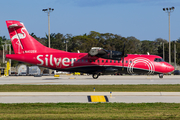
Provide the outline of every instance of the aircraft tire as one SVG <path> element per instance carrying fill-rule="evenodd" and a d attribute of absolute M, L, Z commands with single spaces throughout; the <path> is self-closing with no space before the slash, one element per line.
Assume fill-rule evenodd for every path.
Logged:
<path fill-rule="evenodd" d="M 159 74 L 159 78 L 163 78 L 163 74 Z"/>
<path fill-rule="evenodd" d="M 96 73 L 91 76 L 95 79 L 97 79 L 99 76 L 99 74 Z"/>

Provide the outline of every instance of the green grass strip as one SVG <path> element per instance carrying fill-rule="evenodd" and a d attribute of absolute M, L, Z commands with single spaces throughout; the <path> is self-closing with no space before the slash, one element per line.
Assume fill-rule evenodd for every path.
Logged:
<path fill-rule="evenodd" d="M 17 120 L 21 119 L 32 120 L 30 119 L 36 120 L 34 119 L 41 120 L 58 120 L 56 119 L 66 120 L 75 119 L 80 120 L 84 119 L 93 120 L 105 120 L 114 119 L 116 120 L 123 119 L 165 119 L 169 120 L 174 119 L 180 120 L 180 104 L 170 103 L 129 103 L 131 104 L 125 103 L 28 103 L 30 104 L 23 103 L 21 104 L 0 104 L 0 119 L 6 120 L 13 119 L 17 119 Z"/>
<path fill-rule="evenodd" d="M 111 92 L 109 91 L 118 92 L 180 92 L 180 85 L 178 84 L 176 85 L 0 85 L 0 92 L 92 92 L 94 91 L 94 87 L 96 92 Z"/>

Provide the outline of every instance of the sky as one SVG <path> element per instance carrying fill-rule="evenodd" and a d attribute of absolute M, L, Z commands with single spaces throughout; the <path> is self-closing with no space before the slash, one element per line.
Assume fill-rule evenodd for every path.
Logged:
<path fill-rule="evenodd" d="M 48 32 L 48 17 L 47 13 L 43 12 L 42 9 L 50 8 L 54 8 L 54 11 L 50 13 L 50 33 L 72 34 L 73 36 L 87 34 L 91 31 L 95 31 L 101 33 L 110 33 L 120 35 L 123 37 L 128 37 L 133 36 L 140 40 L 148 40 L 153 41 L 158 38 L 169 40 L 168 33 L 169 29 L 168 24 L 168 14 L 163 9 L 163 8 L 175 6 L 175 10 L 170 14 L 171 36 L 171 41 L 176 40 L 180 37 L 180 0 L 1 0 L 0 3 L 0 36 L 4 36 L 9 40 L 9 34 L 6 25 L 5 20 L 17 20 L 23 22 L 25 26 L 29 33 L 33 33 L 39 37 L 45 37 Z"/>

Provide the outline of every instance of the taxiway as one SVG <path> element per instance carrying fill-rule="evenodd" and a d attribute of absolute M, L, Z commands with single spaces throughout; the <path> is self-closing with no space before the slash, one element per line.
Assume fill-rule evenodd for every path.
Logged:
<path fill-rule="evenodd" d="M 98 95 L 102 95 L 107 96 L 109 102 L 114 102 L 133 103 L 153 103 L 157 102 L 170 103 L 180 103 L 180 92 L 113 92 L 111 96 L 109 92 L 0 92 L 0 103 L 36 103 L 40 102 L 41 103 L 57 103 L 61 102 L 65 103 L 87 103 L 89 102 L 87 96 Z"/>
<path fill-rule="evenodd" d="M 130 84 L 135 84 L 133 85 L 142 84 L 180 84 L 180 76 L 168 75 L 161 79 L 157 76 L 159 75 L 149 76 L 144 75 L 140 76 L 101 76 L 97 79 L 93 79 L 92 76 L 82 76 L 64 75 L 60 75 L 60 77 L 48 76 L 37 77 L 31 76 L 14 76 L 4 77 L 0 77 L 0 84 L 22 84 L 41 85 L 81 85 L 111 85 L 115 84 L 118 85 L 125 84 L 123 85 Z"/>

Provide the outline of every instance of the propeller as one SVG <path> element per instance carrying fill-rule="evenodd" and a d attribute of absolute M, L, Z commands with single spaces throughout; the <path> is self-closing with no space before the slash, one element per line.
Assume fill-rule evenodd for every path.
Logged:
<path fill-rule="evenodd" d="M 123 66 L 122 70 L 124 70 L 124 57 L 127 57 L 127 55 L 125 55 L 125 42 L 124 44 L 122 54 L 123 57 L 122 62 L 122 66 Z"/>

